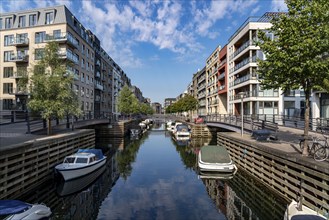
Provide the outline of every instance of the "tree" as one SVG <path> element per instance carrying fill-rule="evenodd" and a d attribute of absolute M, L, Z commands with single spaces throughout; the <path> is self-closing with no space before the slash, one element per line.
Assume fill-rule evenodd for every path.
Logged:
<path fill-rule="evenodd" d="M 134 94 L 129 88 L 126 84 L 119 93 L 118 100 L 118 108 L 121 113 L 127 114 L 129 115 L 133 113 L 137 113 L 139 110 L 138 101 Z"/>
<path fill-rule="evenodd" d="M 33 68 L 33 74 L 31 77 L 31 98 L 28 103 L 28 107 L 33 111 L 40 112 L 42 118 L 47 120 L 47 128 L 48 126 L 47 134 L 51 135 L 51 121 L 52 117 L 62 119 L 69 114 L 80 115 L 80 111 L 78 97 L 77 95 L 71 88 L 73 81 L 73 75 L 67 73 L 67 67 L 73 64 L 59 57 L 59 45 L 55 42 L 50 42 L 45 47 L 36 57 L 42 57 Z"/>
<path fill-rule="evenodd" d="M 288 13 L 284 13 L 277 17 L 274 17 L 271 22 L 273 24 L 269 31 L 275 35 L 273 40 L 266 37 L 265 33 L 261 31 L 259 45 L 266 55 L 266 60 L 259 62 L 258 76 L 262 79 L 261 83 L 264 89 L 275 89 L 282 88 L 284 92 L 291 90 L 303 89 L 305 93 L 305 122 L 304 135 L 308 137 L 309 129 L 309 116 L 310 108 L 309 103 L 312 92 L 325 87 L 324 80 L 329 78 L 329 62 L 328 58 L 329 44 L 329 2 L 325 0 L 309 1 L 311 0 L 286 0 L 288 8 Z M 303 153 L 304 157 L 308 155 L 308 144 L 305 140 Z"/>
<path fill-rule="evenodd" d="M 166 112 L 169 113 L 185 112 L 193 110 L 196 110 L 198 106 L 198 100 L 192 96 L 188 94 L 189 95 L 186 95 L 182 98 L 180 99 L 176 102 L 170 105 L 166 108 Z"/>

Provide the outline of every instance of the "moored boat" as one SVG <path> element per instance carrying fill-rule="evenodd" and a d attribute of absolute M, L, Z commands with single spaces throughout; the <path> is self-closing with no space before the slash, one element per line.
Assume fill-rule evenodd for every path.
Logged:
<path fill-rule="evenodd" d="M 63 163 L 56 166 L 55 170 L 63 176 L 64 180 L 70 180 L 81 177 L 90 173 L 105 165 L 106 161 L 106 155 L 105 157 L 100 149 L 79 149 L 78 152 L 72 155 L 65 157 Z"/>
<path fill-rule="evenodd" d="M 173 134 L 175 139 L 178 140 L 189 140 L 191 136 L 188 126 L 184 124 L 180 123 L 181 124 L 177 124 L 174 129 Z"/>
<path fill-rule="evenodd" d="M 213 173 L 234 173 L 238 170 L 236 166 L 231 159 L 230 156 L 225 147 L 221 146 L 212 145 L 202 146 L 198 154 L 198 165 L 199 171 L 201 174 L 205 174 L 207 175 Z"/>
<path fill-rule="evenodd" d="M 326 217 L 315 211 L 304 205 L 301 206 L 301 210 L 299 207 L 300 205 L 297 201 L 293 200 L 292 201 L 288 206 L 285 212 L 284 216 L 284 220 L 322 220 L 329 219 L 329 215 L 328 217 Z"/>
<path fill-rule="evenodd" d="M 43 204 L 32 204 L 26 203 L 22 201 L 16 200 L 0 200 L 0 218 L 1 220 L 3 215 L 4 216 L 6 220 L 29 220 L 33 219 L 34 220 L 45 219 L 51 216 L 52 212 L 51 212 L 50 208 Z"/>

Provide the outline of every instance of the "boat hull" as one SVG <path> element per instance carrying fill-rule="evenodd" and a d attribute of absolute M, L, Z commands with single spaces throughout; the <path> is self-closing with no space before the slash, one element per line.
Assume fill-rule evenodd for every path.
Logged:
<path fill-rule="evenodd" d="M 67 165 L 61 164 L 55 167 L 56 171 L 62 175 L 65 181 L 74 179 L 87 175 L 105 165 L 106 161 L 106 157 L 104 156 L 103 158 L 95 162 L 95 163 L 82 166 L 71 165 Z"/>
<path fill-rule="evenodd" d="M 301 211 L 297 210 L 298 204 L 295 200 L 292 200 L 292 201 L 287 208 L 287 209 L 284 215 L 284 220 L 304 219 L 317 220 L 325 220 L 326 218 L 326 217 L 307 207 L 303 205 Z"/>

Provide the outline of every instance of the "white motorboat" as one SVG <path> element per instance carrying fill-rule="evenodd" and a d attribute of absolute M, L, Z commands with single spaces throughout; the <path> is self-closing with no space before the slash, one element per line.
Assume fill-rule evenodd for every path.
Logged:
<path fill-rule="evenodd" d="M 56 191 L 59 196 L 65 196 L 77 193 L 86 189 L 92 185 L 92 183 L 96 181 L 101 174 L 105 171 L 106 167 L 107 166 L 103 166 L 91 173 L 80 178 L 77 178 L 73 180 L 69 181 L 61 181 L 60 184 L 57 185 Z"/>
<path fill-rule="evenodd" d="M 32 220 L 46 219 L 51 216 L 52 212 L 51 212 L 50 208 L 43 204 L 32 204 L 26 203 L 22 201 L 16 200 L 0 200 L 0 218 L 1 220 L 3 215 L 4 216 L 6 220 L 29 220 L 34 219 Z"/>
<path fill-rule="evenodd" d="M 191 134 L 187 125 L 180 123 L 181 124 L 176 124 L 176 125 L 173 132 L 174 138 L 177 140 L 189 140 L 191 136 Z"/>
<path fill-rule="evenodd" d="M 198 164 L 199 172 L 206 175 L 214 173 L 231 173 L 235 174 L 237 172 L 237 168 L 236 166 L 231 159 L 229 154 L 226 148 L 222 146 L 221 146 L 212 145 L 202 146 L 198 154 Z"/>
<path fill-rule="evenodd" d="M 292 201 L 287 208 L 284 215 L 284 220 L 322 220 L 329 219 L 329 217 L 326 217 L 315 211 L 304 205 L 301 206 L 301 209 L 298 208 L 300 204 L 297 201 L 293 200 Z"/>
<path fill-rule="evenodd" d="M 105 157 L 100 149 L 79 149 L 78 152 L 72 155 L 65 157 L 63 163 L 56 166 L 55 170 L 62 175 L 65 181 L 70 180 L 81 177 L 90 173 L 105 165 L 106 161 L 106 155 Z"/>

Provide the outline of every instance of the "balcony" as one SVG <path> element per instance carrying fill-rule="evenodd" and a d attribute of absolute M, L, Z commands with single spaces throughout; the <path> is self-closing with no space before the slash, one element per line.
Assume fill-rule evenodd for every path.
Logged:
<path fill-rule="evenodd" d="M 240 62 L 236 65 L 235 64 L 234 71 L 235 71 L 252 62 L 256 62 L 257 58 L 257 56 L 255 55 L 251 57 L 252 58 L 248 57 L 246 58 Z"/>
<path fill-rule="evenodd" d="M 95 84 L 95 89 L 103 91 L 104 89 L 103 85 L 96 83 Z"/>
<path fill-rule="evenodd" d="M 225 78 L 225 72 L 221 73 L 218 77 L 218 80 L 220 80 L 224 78 Z"/>
<path fill-rule="evenodd" d="M 12 92 L 12 93 L 9 94 L 16 95 L 30 95 L 30 94 L 27 89 L 28 88 L 14 88 Z"/>
<path fill-rule="evenodd" d="M 50 42 L 55 41 L 59 43 L 67 43 L 69 45 L 75 47 L 73 48 L 78 48 L 78 43 L 76 39 L 70 34 L 69 33 L 61 32 L 61 33 L 53 35 L 51 35 L 47 34 L 45 38 L 45 42 Z"/>
<path fill-rule="evenodd" d="M 12 45 L 17 46 L 15 47 L 24 46 L 28 46 L 29 44 L 29 38 L 25 37 L 17 37 L 13 39 L 13 41 Z"/>
<path fill-rule="evenodd" d="M 22 70 L 20 71 L 14 72 L 13 76 L 9 77 L 15 79 L 19 79 L 27 77 L 28 74 L 27 71 L 24 70 L 23 72 Z"/>
<path fill-rule="evenodd" d="M 29 55 L 21 54 L 18 55 L 12 54 L 10 58 L 10 61 L 18 63 L 27 63 L 29 60 Z"/>
<path fill-rule="evenodd" d="M 70 51 L 68 50 L 66 51 L 62 51 L 58 52 L 58 54 L 59 58 L 63 59 L 67 59 L 71 61 L 75 64 L 78 64 L 79 62 L 77 55 L 76 55 Z"/>

